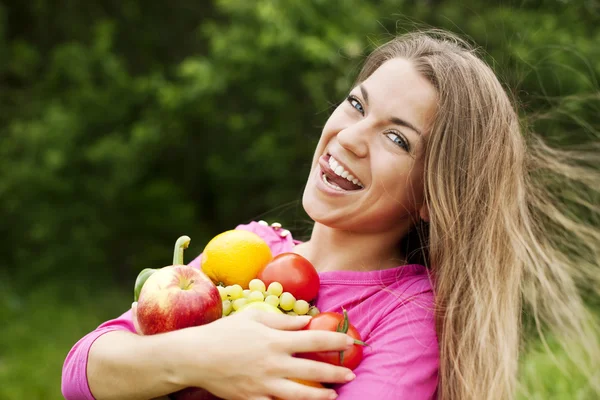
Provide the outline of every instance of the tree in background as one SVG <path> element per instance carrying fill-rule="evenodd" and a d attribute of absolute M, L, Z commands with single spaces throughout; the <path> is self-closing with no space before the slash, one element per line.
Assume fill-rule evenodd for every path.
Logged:
<path fill-rule="evenodd" d="M 0 51 L 5 61 L 0 68 L 0 210 L 3 260 L 14 283 L 66 275 L 99 279 L 106 276 L 131 276 L 143 266 L 161 264 L 173 238 L 185 231 L 193 237 L 192 250 L 198 252 L 213 234 L 262 215 L 280 219 L 301 234 L 309 230 L 299 201 L 315 141 L 332 105 L 343 98 L 365 53 L 391 35 L 424 23 L 469 35 L 489 53 L 488 58 L 532 118 L 534 128 L 559 144 L 581 144 L 597 138 L 599 53 L 598 8 L 586 1 L 579 7 L 556 1 L 523 1 L 512 5 L 491 6 L 485 1 L 377 1 L 217 1 L 207 4 L 186 0 L 164 3 L 133 1 L 64 2 L 59 6 L 47 0 L 0 7 Z"/>

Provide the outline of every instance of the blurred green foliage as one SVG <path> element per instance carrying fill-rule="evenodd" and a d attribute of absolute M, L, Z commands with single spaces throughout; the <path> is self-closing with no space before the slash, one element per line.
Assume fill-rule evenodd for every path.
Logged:
<path fill-rule="evenodd" d="M 311 231 L 300 201 L 314 146 L 329 112 L 347 93 L 366 53 L 393 35 L 425 25 L 448 29 L 466 35 L 485 50 L 485 57 L 521 105 L 535 129 L 555 144 L 584 144 L 600 137 L 600 45 L 600 4 L 594 0 L 449 1 L 383 0 L 376 1 L 276 0 L 152 1 L 126 0 L 60 1 L 0 2 L 0 255 L 0 318 L 15 323 L 0 330 L 0 398 L 57 398 L 60 367 L 68 348 L 86 332 L 127 306 L 133 280 L 142 267 L 168 265 L 174 240 L 183 233 L 193 238 L 186 260 L 199 253 L 212 235 L 254 219 L 280 220 L 298 236 Z M 35 370 L 30 387 L 18 380 L 40 364 L 40 356 L 49 375 Z M 40 342 L 39 331 L 45 330 L 51 335 Z"/>

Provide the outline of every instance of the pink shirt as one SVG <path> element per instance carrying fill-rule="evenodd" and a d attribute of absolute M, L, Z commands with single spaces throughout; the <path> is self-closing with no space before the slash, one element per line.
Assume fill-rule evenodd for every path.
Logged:
<path fill-rule="evenodd" d="M 320 273 L 321 286 L 316 305 L 322 311 L 341 312 L 343 306 L 347 311 L 351 322 L 370 346 L 364 349 L 363 360 L 355 372 L 357 376 L 352 382 L 335 387 L 340 400 L 367 399 L 388 400 L 410 399 L 415 400 L 435 398 L 439 361 L 439 352 L 434 320 L 432 288 L 425 267 L 420 265 L 405 265 L 386 270 L 362 272 L 350 271 L 333 271 Z M 86 374 L 89 349 L 95 340 L 104 333 L 116 330 L 134 331 L 130 309 L 118 318 L 104 323 L 76 343 L 67 356 L 62 370 L 62 393 L 66 400 L 94 400 L 89 388 Z M 273 228 L 253 222 L 247 225 L 241 225 L 236 228 L 255 232 L 269 244 L 274 256 L 284 252 L 290 252 L 297 243 L 290 235 L 282 237 Z M 189 264 L 197 268 L 200 266 L 200 256 Z"/>

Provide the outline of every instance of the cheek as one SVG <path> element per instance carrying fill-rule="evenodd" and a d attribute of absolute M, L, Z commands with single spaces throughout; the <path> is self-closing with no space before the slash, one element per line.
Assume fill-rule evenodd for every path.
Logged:
<path fill-rule="evenodd" d="M 331 117 L 327 122 L 323 128 L 313 156 L 313 161 L 311 170 L 315 168 L 318 163 L 318 159 L 324 154 L 325 150 L 338 131 L 335 128 L 335 122 Z"/>
<path fill-rule="evenodd" d="M 382 193 L 393 203 L 400 205 L 401 208 L 413 209 L 417 207 L 422 203 L 424 195 L 423 188 L 423 168 L 421 164 L 417 164 L 412 160 L 404 163 L 400 163 L 391 168 L 388 166 L 386 173 L 386 179 L 382 179 L 382 189 L 387 193 Z"/>
<path fill-rule="evenodd" d="M 326 122 L 322 131 L 321 138 L 330 139 L 350 124 L 352 121 L 347 112 L 343 109 L 344 105 L 342 104 L 335 109 Z"/>
<path fill-rule="evenodd" d="M 424 199 L 424 173 L 423 164 L 418 164 L 420 165 L 415 165 L 409 176 L 407 178 L 408 190 L 411 194 L 411 199 L 415 206 L 420 206 Z"/>

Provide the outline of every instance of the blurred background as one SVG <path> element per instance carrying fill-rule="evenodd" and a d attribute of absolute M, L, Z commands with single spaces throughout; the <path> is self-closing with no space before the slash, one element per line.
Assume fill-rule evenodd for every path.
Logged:
<path fill-rule="evenodd" d="M 134 279 L 142 268 L 169 265 L 175 239 L 185 233 L 193 238 L 185 261 L 200 253 L 211 236 L 251 220 L 279 221 L 301 239 L 311 232 L 300 201 L 314 146 L 330 111 L 343 99 L 367 52 L 397 33 L 428 25 L 463 34 L 482 47 L 489 62 L 518 101 L 530 125 L 554 145 L 584 144 L 598 140 L 600 125 L 600 3 L 596 0 L 529 0 L 493 2 L 485 0 L 255 0 L 172 0 L 168 2 L 147 0 L 34 0 L 0 2 L 0 297 L 0 399 L 60 399 L 61 365 L 71 346 L 88 331 L 130 308 Z M 591 392 L 557 347 L 549 357 L 534 340 L 522 358 L 522 399 L 588 399 Z"/>

